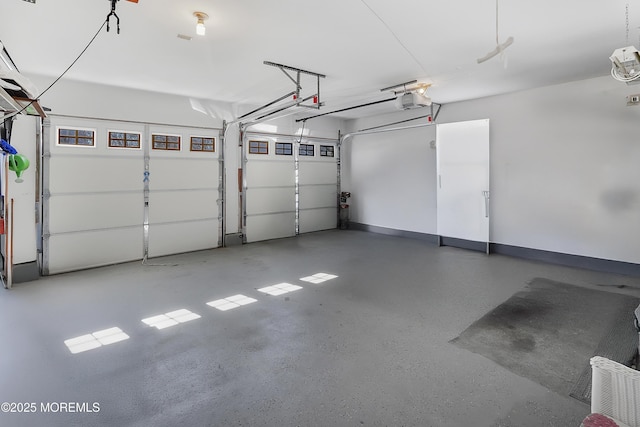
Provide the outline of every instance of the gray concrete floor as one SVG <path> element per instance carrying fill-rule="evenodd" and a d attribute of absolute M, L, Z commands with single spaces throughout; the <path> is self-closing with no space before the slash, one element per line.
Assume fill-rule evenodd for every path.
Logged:
<path fill-rule="evenodd" d="M 557 394 L 486 359 L 449 343 L 473 322 L 511 296 L 537 276 L 581 286 L 640 296 L 640 279 L 593 272 L 438 246 L 421 241 L 360 232 L 335 230 L 281 240 L 154 259 L 147 265 L 131 263 L 43 278 L 0 293 L 0 402 L 35 405 L 36 413 L 0 413 L 0 426 L 452 426 L 578 426 L 590 407 L 570 397 Z M 64 340 L 112 327 L 119 327 L 131 338 L 74 355 L 69 351 Z M 141 319 L 183 308 L 199 314 L 201 318 L 160 330 L 145 325 Z M 205 303 L 237 294 L 255 298 L 257 302 L 222 312 Z M 100 412 L 43 413 L 41 403 L 56 411 L 61 402 L 98 403 Z M 256 289 L 283 282 L 303 286 L 300 290 L 278 296 L 265 295 Z M 339 277 L 321 284 L 305 283 L 298 279 L 320 272 L 335 274 Z"/>

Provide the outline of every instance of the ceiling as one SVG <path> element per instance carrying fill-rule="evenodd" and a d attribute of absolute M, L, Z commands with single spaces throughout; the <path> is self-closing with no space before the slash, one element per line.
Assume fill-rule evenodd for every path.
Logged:
<path fill-rule="evenodd" d="M 308 116 L 391 97 L 379 89 L 411 80 L 432 84 L 428 92 L 434 102 L 442 104 L 605 75 L 610 71 L 609 57 L 616 48 L 639 44 L 640 3 L 617 0 L 585 2 L 581 0 L 500 1 L 499 36 L 501 44 L 511 35 L 515 42 L 506 49 L 506 64 L 499 56 L 481 64 L 475 61 L 496 47 L 496 0 L 273 0 L 139 0 L 139 4 L 119 0 L 116 11 L 120 19 L 120 35 L 116 30 L 113 16 L 109 33 L 102 26 L 110 10 L 110 0 L 36 0 L 35 4 L 22 0 L 0 1 L 0 39 L 22 72 L 48 76 L 52 81 L 68 67 L 98 31 L 96 39 L 64 78 L 173 94 L 217 102 L 236 113 L 271 101 L 295 89 L 294 83 L 277 68 L 262 64 L 265 60 L 325 75 L 320 81 L 322 110 L 303 110 Z M 395 110 L 392 102 L 341 113 L 342 117 L 357 117 Z M 206 36 L 196 36 L 194 11 L 208 13 Z M 316 93 L 316 78 L 302 74 L 302 96 Z M 187 41 L 178 34 L 193 37 Z"/>

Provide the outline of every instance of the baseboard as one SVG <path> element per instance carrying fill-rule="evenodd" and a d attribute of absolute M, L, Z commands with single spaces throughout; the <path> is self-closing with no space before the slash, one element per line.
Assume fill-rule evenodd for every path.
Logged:
<path fill-rule="evenodd" d="M 640 264 L 591 257 L 543 250 L 496 243 L 490 243 L 489 252 L 513 257 L 559 265 L 584 269 L 601 272 L 640 277 Z M 348 229 L 364 231 L 380 234 L 417 239 L 444 246 L 449 246 L 482 252 L 486 252 L 486 243 L 447 237 L 443 237 L 431 234 L 400 230 L 358 223 L 350 223 Z"/>
<path fill-rule="evenodd" d="M 365 231 L 379 234 L 416 239 L 426 241 L 434 244 L 438 244 L 438 236 L 426 233 L 415 232 L 382 227 L 365 224 L 349 222 L 348 229 L 354 230 Z"/>
<path fill-rule="evenodd" d="M 243 243 L 242 237 L 242 233 L 235 233 L 233 234 L 229 234 L 225 235 L 225 242 L 224 246 L 226 247 L 233 246 L 242 245 Z"/>
<path fill-rule="evenodd" d="M 531 260 L 540 261 L 548 263 L 597 271 L 632 276 L 640 276 L 640 264 L 590 257 L 586 256 L 569 254 L 502 244 L 492 243 L 490 246 L 490 252 L 493 253 L 511 256 Z"/>
<path fill-rule="evenodd" d="M 12 275 L 12 284 L 16 284 L 26 282 L 34 281 L 40 278 L 40 273 L 37 261 L 27 263 L 17 264 L 13 266 Z"/>
<path fill-rule="evenodd" d="M 441 236 L 440 239 L 440 246 L 448 246 L 471 250 L 486 253 L 487 251 L 487 243 L 456 238 Z"/>

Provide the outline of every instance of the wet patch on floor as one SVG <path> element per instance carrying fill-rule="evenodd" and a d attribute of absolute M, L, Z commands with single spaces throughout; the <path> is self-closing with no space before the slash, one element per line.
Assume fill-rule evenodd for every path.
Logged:
<path fill-rule="evenodd" d="M 512 372 L 534 381 L 558 393 L 567 396 L 583 371 L 584 364 L 591 358 L 603 339 L 619 319 L 619 312 L 637 306 L 640 301 L 636 298 L 620 294 L 590 289 L 536 277 L 525 288 L 476 321 L 459 336 L 450 342 L 460 347 L 489 358 Z M 628 328 L 633 325 L 621 325 Z"/>

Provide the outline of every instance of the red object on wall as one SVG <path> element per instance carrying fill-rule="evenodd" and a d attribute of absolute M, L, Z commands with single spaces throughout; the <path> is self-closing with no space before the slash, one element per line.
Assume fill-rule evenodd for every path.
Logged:
<path fill-rule="evenodd" d="M 5 223 L 4 218 L 0 218 L 0 235 L 4 235 L 5 233 Z"/>

